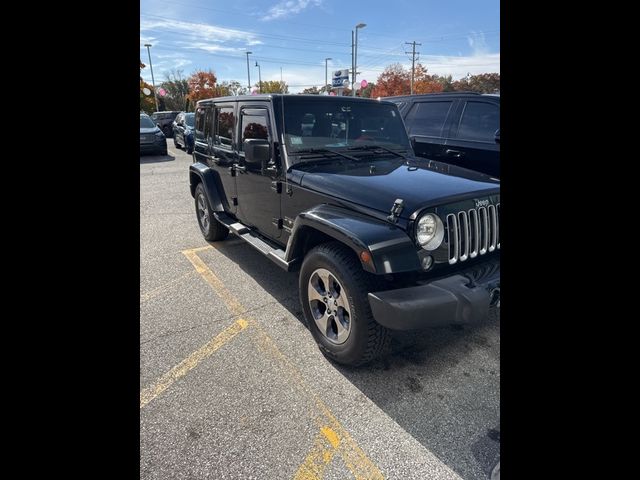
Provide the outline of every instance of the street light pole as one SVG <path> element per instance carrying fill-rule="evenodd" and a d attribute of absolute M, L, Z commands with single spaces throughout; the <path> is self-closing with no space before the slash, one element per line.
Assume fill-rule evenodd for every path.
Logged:
<path fill-rule="evenodd" d="M 352 96 L 355 96 L 356 92 L 355 86 L 357 71 L 357 57 L 358 35 L 358 29 L 366 27 L 366 24 L 360 23 L 355 26 L 355 42 L 353 68 L 353 74 L 352 79 L 353 77 L 352 88 Z"/>
<path fill-rule="evenodd" d="M 259 91 L 260 95 L 262 93 L 261 88 L 261 70 L 260 66 L 256 60 L 255 66 L 258 67 L 259 73 Z"/>
<path fill-rule="evenodd" d="M 325 58 L 325 90 L 326 90 L 325 94 L 329 95 L 328 86 L 328 60 L 332 60 L 332 58 Z"/>
<path fill-rule="evenodd" d="M 247 58 L 247 66 L 248 84 L 248 94 L 252 93 L 251 92 L 250 72 L 249 63 L 249 54 L 252 54 L 251 50 L 246 52 Z"/>
<path fill-rule="evenodd" d="M 150 67 L 151 72 L 153 89 L 154 97 L 156 108 L 156 112 L 160 111 L 159 110 L 157 97 L 156 92 L 154 77 L 151 59 L 150 52 L 150 47 L 153 45 L 149 44 L 145 44 L 144 46 L 147 47 Z"/>

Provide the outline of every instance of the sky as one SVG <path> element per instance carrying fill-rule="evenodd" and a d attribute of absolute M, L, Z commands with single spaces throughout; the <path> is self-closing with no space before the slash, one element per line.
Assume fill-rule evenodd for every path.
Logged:
<path fill-rule="evenodd" d="M 500 72 L 500 0 L 372 0 L 364 1 L 312 0 L 140 0 L 140 60 L 148 66 L 141 73 L 146 82 L 151 83 L 148 53 L 144 44 L 149 43 L 155 80 L 158 85 L 173 71 L 181 70 L 184 78 L 197 70 L 213 70 L 219 82 L 236 80 L 247 86 L 247 50 L 251 85 L 257 83 L 260 74 L 262 80 L 285 80 L 292 94 L 313 86 L 322 87 L 325 77 L 325 58 L 332 58 L 327 61 L 329 81 L 334 70 L 351 68 L 351 33 L 357 24 L 364 23 L 365 27 L 358 29 L 357 81 L 375 82 L 386 66 L 399 62 L 410 71 L 412 46 L 404 43 L 416 41 L 416 59 L 427 68 L 429 74 L 450 75 L 456 80 L 469 74 Z"/>

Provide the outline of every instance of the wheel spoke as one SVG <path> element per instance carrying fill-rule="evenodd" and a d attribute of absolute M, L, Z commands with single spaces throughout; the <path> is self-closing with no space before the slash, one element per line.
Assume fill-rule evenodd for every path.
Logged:
<path fill-rule="evenodd" d="M 318 318 L 315 318 L 315 321 L 321 333 L 325 336 L 327 336 L 328 321 L 328 317 L 325 313 Z"/>
<path fill-rule="evenodd" d="M 325 295 L 325 296 L 329 293 L 331 288 L 330 285 L 330 275 L 328 271 L 322 269 L 317 272 L 317 274 L 320 280 L 321 280 L 325 290 L 321 290 L 321 293 Z"/>
<path fill-rule="evenodd" d="M 309 302 L 316 301 L 323 303 L 323 295 L 317 290 L 316 286 L 313 285 L 313 279 L 308 282 L 308 298 Z"/>
<path fill-rule="evenodd" d="M 348 316 L 340 314 L 334 316 L 337 329 L 337 333 L 336 340 L 337 342 L 341 343 L 345 341 L 349 334 L 350 328 L 349 320 Z"/>

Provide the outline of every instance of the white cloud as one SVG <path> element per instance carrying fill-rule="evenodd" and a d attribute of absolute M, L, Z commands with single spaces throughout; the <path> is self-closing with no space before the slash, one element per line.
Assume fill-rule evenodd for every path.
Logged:
<path fill-rule="evenodd" d="M 323 0 L 285 0 L 278 3 L 269 9 L 268 14 L 262 20 L 271 20 L 288 16 L 299 13 L 310 5 L 313 6 L 320 6 Z"/>
<path fill-rule="evenodd" d="M 471 32 L 471 35 L 467 39 L 470 46 L 472 50 L 474 55 L 480 55 L 487 54 L 489 51 L 486 41 L 484 32 L 475 33 L 477 32 Z"/>
<path fill-rule="evenodd" d="M 151 30 L 165 30 L 170 33 L 181 33 L 185 34 L 190 38 L 208 42 L 223 42 L 234 41 L 243 42 L 251 45 L 263 43 L 257 39 L 255 34 L 251 32 L 220 27 L 208 24 L 187 22 L 174 20 L 169 21 L 163 20 L 140 19 L 140 31 L 143 32 Z M 141 34 L 141 41 L 143 37 Z"/>

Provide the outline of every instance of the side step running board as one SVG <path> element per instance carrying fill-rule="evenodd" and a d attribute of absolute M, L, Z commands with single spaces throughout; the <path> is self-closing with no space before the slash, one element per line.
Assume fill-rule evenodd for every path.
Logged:
<path fill-rule="evenodd" d="M 292 271 L 297 267 L 298 263 L 295 259 L 288 262 L 285 259 L 285 251 L 259 236 L 248 227 L 234 219 L 223 213 L 215 213 L 216 218 L 223 224 L 233 233 L 248 243 L 262 254 L 266 256 L 280 267 L 287 271 Z"/>

